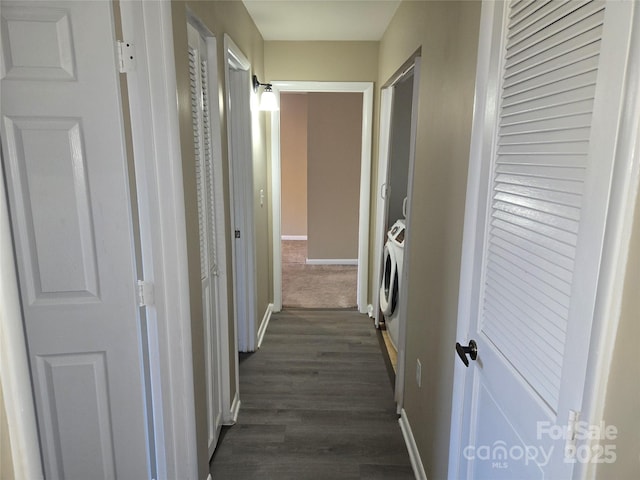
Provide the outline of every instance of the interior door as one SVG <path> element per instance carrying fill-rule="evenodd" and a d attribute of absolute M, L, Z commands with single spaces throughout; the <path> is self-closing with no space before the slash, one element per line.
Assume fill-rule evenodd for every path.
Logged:
<path fill-rule="evenodd" d="M 471 274 L 468 309 L 462 304 L 458 335 L 456 374 L 464 376 L 464 407 L 459 451 L 455 452 L 458 471 L 453 478 L 570 478 L 577 462 L 606 461 L 606 452 L 576 449 L 592 327 L 610 196 L 612 170 L 634 2 L 484 2 L 481 24 L 492 31 L 483 37 L 490 46 L 488 76 L 478 73 L 477 96 L 485 107 L 477 109 L 473 136 L 480 139 L 472 152 L 480 163 L 477 184 L 470 180 L 467 217 L 474 218 L 472 231 L 465 230 L 465 243 L 471 238 L 474 253 L 464 261 L 462 275 Z"/>
<path fill-rule="evenodd" d="M 2 2 L 2 146 L 27 342 L 45 474 L 48 479 L 125 478 L 150 478 L 150 470 L 140 316 L 137 303 L 133 229 L 114 31 L 114 14 L 111 1 Z"/>
<path fill-rule="evenodd" d="M 227 94 L 226 100 L 229 169 L 232 203 L 232 227 L 234 234 L 232 241 L 234 288 L 234 302 L 237 333 L 238 351 L 248 352 L 256 350 L 257 330 L 257 298 L 256 253 L 254 218 L 254 196 L 252 135 L 251 88 L 250 62 L 229 36 L 225 35 L 226 67 L 225 75 Z M 264 199 L 264 191 L 259 194 L 261 203 Z"/>
<path fill-rule="evenodd" d="M 192 110 L 198 203 L 203 311 L 205 330 L 205 354 L 207 407 L 208 419 L 208 437 L 209 455 L 213 454 L 219 435 L 222 423 L 220 336 L 219 321 L 219 303 L 216 230 L 216 211 L 214 185 L 214 170 L 210 103 L 208 46 L 206 40 L 193 25 L 188 24 L 189 59 L 190 81 L 192 100 Z"/>

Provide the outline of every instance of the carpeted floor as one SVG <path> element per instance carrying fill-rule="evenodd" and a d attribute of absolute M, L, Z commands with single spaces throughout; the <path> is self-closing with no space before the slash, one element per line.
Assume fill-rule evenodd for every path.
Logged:
<path fill-rule="evenodd" d="M 357 304 L 356 294 L 357 286 L 357 266 L 327 265 L 309 265 L 305 263 L 307 256 L 307 242 L 295 240 L 282 241 L 282 289 L 283 307 L 290 308 L 355 308 Z"/>

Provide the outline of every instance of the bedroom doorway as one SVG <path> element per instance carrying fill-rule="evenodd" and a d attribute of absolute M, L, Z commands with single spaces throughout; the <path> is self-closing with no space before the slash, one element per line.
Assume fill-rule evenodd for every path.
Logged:
<path fill-rule="evenodd" d="M 339 82 L 272 82 L 274 91 L 279 98 L 281 109 L 280 114 L 272 115 L 272 177 L 273 207 L 274 311 L 280 311 L 283 306 L 297 306 L 301 304 L 282 301 L 290 285 L 303 286 L 305 291 L 299 292 L 294 302 L 308 301 L 321 302 L 322 290 L 317 282 L 328 284 L 330 290 L 325 293 L 329 303 L 306 303 L 307 307 L 355 307 L 362 313 L 367 312 L 368 232 L 370 178 L 371 128 L 373 85 L 369 83 Z M 335 114 L 336 104 L 354 102 L 359 125 L 359 139 L 348 148 L 355 149 L 356 162 L 345 175 L 340 174 L 334 162 L 339 162 L 344 149 L 336 146 L 328 135 L 335 134 L 344 118 Z M 306 124 L 305 133 L 293 137 L 295 145 L 288 145 L 283 134 L 289 123 Z M 297 162 L 292 171 L 286 170 L 287 150 L 308 155 L 306 165 Z M 342 293 L 350 275 L 355 275 L 355 299 L 337 299 Z M 287 113 L 287 105 L 292 106 L 297 113 L 306 115 L 305 120 L 289 122 L 283 115 L 282 105 Z M 327 275 L 311 276 L 312 270 L 326 270 L 332 272 Z M 353 197 L 352 210 L 343 206 L 349 196 Z M 286 182 L 292 182 L 296 188 L 287 191 Z M 303 180 L 287 178 L 291 174 Z"/>
<path fill-rule="evenodd" d="M 281 193 L 282 308 L 357 308 L 358 229 L 362 123 L 362 92 L 283 92 L 280 97 Z"/>

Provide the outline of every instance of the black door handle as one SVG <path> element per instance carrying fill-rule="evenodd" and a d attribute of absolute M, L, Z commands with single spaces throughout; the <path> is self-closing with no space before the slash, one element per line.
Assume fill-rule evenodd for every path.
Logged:
<path fill-rule="evenodd" d="M 467 368 L 469 365 L 469 361 L 466 355 L 469 355 L 472 360 L 476 360 L 478 351 L 476 342 L 474 340 L 470 340 L 468 346 L 463 346 L 457 342 L 456 345 L 456 351 L 460 358 Z"/>

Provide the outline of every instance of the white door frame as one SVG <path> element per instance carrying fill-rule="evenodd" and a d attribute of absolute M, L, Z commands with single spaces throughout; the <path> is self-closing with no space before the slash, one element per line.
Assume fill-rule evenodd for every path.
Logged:
<path fill-rule="evenodd" d="M 611 366 L 620 314 L 635 204 L 640 184 L 640 93 L 640 9 L 636 7 L 633 14 L 633 30 L 623 96 L 625 104 L 619 119 L 619 126 L 612 180 L 610 201 L 606 223 L 606 232 L 597 290 L 587 371 L 580 420 L 596 425 L 603 417 L 607 380 Z M 472 130 L 464 222 L 456 338 L 468 339 L 473 297 L 473 278 L 475 254 L 482 239 L 478 234 L 478 223 L 483 218 L 482 203 L 478 201 L 482 194 L 483 169 L 487 166 L 482 162 L 485 132 L 485 113 L 490 101 L 485 92 L 490 91 L 488 83 L 496 80 L 489 76 L 495 3 L 483 2 L 481 17 Z M 468 417 L 464 418 L 465 388 L 467 370 L 452 352 L 455 373 L 453 388 L 449 456 L 448 479 L 459 479 L 458 459 L 464 446 L 462 435 L 464 424 Z M 573 478 L 595 478 L 595 464 L 577 462 L 574 469 Z"/>
<path fill-rule="evenodd" d="M 272 81 L 273 91 L 279 100 L 280 92 L 354 92 L 363 94 L 361 161 L 359 215 L 358 258 L 357 285 L 357 305 L 360 313 L 367 313 L 369 246 L 370 187 L 371 169 L 373 94 L 373 82 L 319 82 L 297 81 Z M 273 272 L 274 304 L 273 311 L 277 312 L 282 309 L 282 267 L 281 242 L 281 174 L 280 141 L 280 117 L 279 112 L 273 112 L 271 116 L 272 207 L 273 217 Z"/>
<path fill-rule="evenodd" d="M 414 85 L 419 82 L 419 65 L 415 63 L 420 60 L 417 55 L 408 62 L 409 67 L 400 69 L 381 90 L 381 96 L 377 182 L 375 211 L 374 242 L 374 269 L 376 281 L 372 287 L 373 317 L 377 328 L 380 324 L 380 306 L 379 289 L 383 275 L 382 263 L 384 246 L 386 242 L 386 234 L 384 230 L 387 222 L 388 208 L 388 197 L 389 163 L 392 120 L 395 90 L 395 85 L 405 79 L 406 75 L 410 73 L 414 76 L 414 83 L 412 105 L 417 113 L 419 89 Z M 410 142 L 416 142 L 412 132 L 417 131 L 417 115 L 413 115 L 411 121 L 412 136 Z M 410 167 L 410 178 L 412 178 L 413 170 L 413 162 Z M 409 154 L 415 156 L 415 148 Z M 410 197 L 408 195 L 407 209 L 410 203 Z"/>
<path fill-rule="evenodd" d="M 151 385 L 154 409 L 153 414 L 156 438 L 159 479 L 181 478 L 198 479 L 192 360 L 192 344 L 184 196 L 177 102 L 176 74 L 170 0 L 154 2 L 120 2 L 124 38 L 134 46 L 135 68 L 127 74 L 139 210 L 144 279 L 154 285 L 155 304 L 147 308 L 150 340 Z"/>
<path fill-rule="evenodd" d="M 391 86 L 381 89 L 379 139 L 377 178 L 376 201 L 375 205 L 376 211 L 373 232 L 374 237 L 373 266 L 376 281 L 371 289 L 373 312 L 371 312 L 377 329 L 380 325 L 380 298 L 379 289 L 383 273 L 382 263 L 383 259 L 383 252 L 386 236 L 384 230 L 386 225 L 388 210 L 388 182 L 391 130 L 391 122 L 394 97 L 394 89 L 392 84 Z"/>
<path fill-rule="evenodd" d="M 420 79 L 421 69 L 421 57 L 416 55 L 405 64 L 390 80 L 388 86 L 382 89 L 381 94 L 380 131 L 378 166 L 378 174 L 376 210 L 376 221 L 374 233 L 374 267 L 376 275 L 376 284 L 373 289 L 374 315 L 376 327 L 380 324 L 379 294 L 378 289 L 382 280 L 383 270 L 382 261 L 384 245 L 386 236 L 384 230 L 387 218 L 388 202 L 383 200 L 382 195 L 383 191 L 387 192 L 391 134 L 393 108 L 394 86 L 405 78 L 410 72 L 413 76 L 412 105 L 409 160 L 408 171 L 406 226 L 407 232 L 411 232 L 411 201 L 414 184 L 415 155 L 416 149 Z M 394 397 L 397 404 L 397 414 L 401 413 L 404 400 L 406 333 L 407 315 L 406 308 L 401 308 L 399 313 L 398 354 L 397 369 L 394 392 Z M 406 286 L 408 282 L 408 275 L 410 263 L 411 235 L 407 235 L 405 240 L 402 279 L 402 283 Z M 408 301 L 408 288 L 403 288 L 400 293 L 399 304 L 406 306 Z"/>
<path fill-rule="evenodd" d="M 23 321 L 9 216 L 9 211 L 4 181 L 4 166 L 0 161 L 0 384 L 2 388 L 12 455 L 13 470 L 16 478 L 31 478 L 35 480 L 44 478 L 41 459 L 33 395 L 31 384 Z"/>
<path fill-rule="evenodd" d="M 238 351 L 246 352 L 255 351 L 257 343 L 256 317 L 257 313 L 257 300 L 253 182 L 252 119 L 251 104 L 254 97 L 251 78 L 251 64 L 239 47 L 235 44 L 229 35 L 224 34 L 224 50 L 226 101 L 225 107 L 227 126 L 230 198 L 232 199 L 231 218 L 232 227 L 230 231 L 240 230 L 241 238 L 231 239 L 231 244 L 234 285 L 234 317 L 236 321 L 236 338 Z M 234 71 L 242 73 L 240 78 L 234 78 Z"/>

